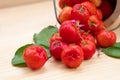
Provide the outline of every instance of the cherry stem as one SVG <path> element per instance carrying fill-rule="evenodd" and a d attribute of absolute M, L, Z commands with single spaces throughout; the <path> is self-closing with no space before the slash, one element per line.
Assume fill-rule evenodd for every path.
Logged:
<path fill-rule="evenodd" d="M 84 39 L 82 42 L 83 45 L 87 45 L 88 44 Z"/>
<path fill-rule="evenodd" d="M 83 7 L 82 6 L 79 10 L 80 13 L 83 13 L 84 11 Z"/>
<path fill-rule="evenodd" d="M 101 49 L 102 48 L 98 47 L 98 51 L 96 52 L 98 52 L 97 56 L 99 57 L 101 54 L 100 55 Z"/>

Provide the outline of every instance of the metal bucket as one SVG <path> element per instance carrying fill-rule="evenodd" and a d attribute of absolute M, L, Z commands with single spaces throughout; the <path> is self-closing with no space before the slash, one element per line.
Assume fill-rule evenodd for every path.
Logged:
<path fill-rule="evenodd" d="M 106 19 L 104 21 L 106 29 L 109 30 L 113 31 L 119 28 L 120 26 L 120 17 L 119 19 L 120 15 L 119 17 L 120 13 L 120 0 L 110 0 L 114 7 L 114 10 L 112 14 Z M 56 19 L 57 19 L 58 23 L 60 23 L 58 19 L 58 14 L 60 13 L 57 13 L 57 9 L 58 9 L 56 5 L 58 5 L 58 0 L 53 0 L 54 7 Z"/>
<path fill-rule="evenodd" d="M 119 19 L 120 15 L 120 0 L 110 0 L 114 6 L 114 11 L 111 16 L 108 17 L 104 22 L 108 30 L 113 30 L 111 31 L 115 30 L 120 27 L 120 17 Z"/>

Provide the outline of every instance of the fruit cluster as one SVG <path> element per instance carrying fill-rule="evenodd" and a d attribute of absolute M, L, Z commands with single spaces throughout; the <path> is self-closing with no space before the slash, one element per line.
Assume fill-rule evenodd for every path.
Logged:
<path fill-rule="evenodd" d="M 59 32 L 59 33 L 54 34 L 50 39 L 50 52 L 53 57 L 57 60 L 63 60 L 61 61 L 69 67 L 73 68 L 77 67 L 81 64 L 83 60 L 87 60 L 91 59 L 94 54 L 95 54 L 96 50 L 96 46 L 103 47 L 108 47 L 113 45 L 116 41 L 116 36 L 114 32 L 104 30 L 104 29 L 100 31 L 95 35 L 94 37 L 91 33 L 83 31 L 80 26 L 77 21 L 73 20 L 69 20 L 64 22 L 60 25 Z"/>
<path fill-rule="evenodd" d="M 102 4 L 103 4 L 108 1 L 98 2 L 102 0 L 90 0 L 92 1 L 86 0 L 59 0 L 59 5 L 62 10 L 59 15 L 60 26 L 59 31 L 58 33 L 53 35 L 50 39 L 50 52 L 53 57 L 57 60 L 61 60 L 63 63 L 69 67 L 74 68 L 78 67 L 83 61 L 84 60 L 88 60 L 92 58 L 96 51 L 96 46 L 103 47 L 108 47 L 114 45 L 116 41 L 116 35 L 114 32 L 105 30 L 105 26 L 102 20 L 104 15 L 103 14 L 101 10 L 103 9 L 98 9 L 97 7 L 101 5 L 101 7 L 103 7 Z M 96 5 L 95 2 L 95 1 L 97 1 Z"/>
<path fill-rule="evenodd" d="M 116 35 L 114 32 L 105 30 L 105 26 L 102 20 L 104 18 L 106 18 L 106 16 L 103 16 L 109 13 L 111 14 L 111 10 L 113 9 L 108 7 L 111 7 L 107 0 L 103 0 L 101 3 L 101 0 L 59 0 L 59 5 L 62 10 L 59 15 L 59 20 L 61 24 L 60 25 L 58 33 L 54 34 L 50 39 L 50 44 L 49 49 L 51 56 L 53 56 L 55 60 L 57 60 L 61 61 L 66 65 L 71 68 L 75 68 L 79 66 L 84 60 L 88 60 L 92 58 L 96 51 L 97 46 L 102 47 L 108 47 L 114 45 L 116 41 Z M 44 65 L 48 58 L 46 52 L 41 46 L 33 45 L 28 47 L 24 50 L 24 52 L 23 57 L 27 65 L 32 69 L 36 69 L 40 68 Z M 105 10 L 105 8 L 108 8 L 108 13 L 103 11 L 101 11 L 102 9 Z M 107 5 L 109 4 L 109 6 Z"/>
<path fill-rule="evenodd" d="M 59 0 L 59 7 L 63 10 L 60 12 L 59 19 L 60 23 L 61 23 L 67 20 L 73 19 L 78 20 L 83 20 L 80 22 L 85 22 L 89 17 L 91 15 L 96 15 L 100 20 L 104 20 L 109 17 L 112 13 L 114 9 L 114 5 L 110 4 L 113 3 L 109 1 L 111 0 Z"/>

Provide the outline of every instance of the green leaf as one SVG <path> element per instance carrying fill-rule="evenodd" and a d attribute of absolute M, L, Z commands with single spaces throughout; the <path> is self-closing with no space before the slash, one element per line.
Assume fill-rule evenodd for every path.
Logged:
<path fill-rule="evenodd" d="M 40 45 L 42 45 L 46 47 L 49 47 L 49 40 L 52 35 L 58 32 L 58 28 L 54 26 L 49 26 L 45 28 L 37 34 L 34 34 L 33 41 L 34 39 L 35 44 Z"/>
<path fill-rule="evenodd" d="M 46 51 L 49 58 L 51 57 L 49 50 L 49 40 L 52 35 L 58 32 L 58 28 L 53 26 L 49 26 L 47 27 L 42 30 L 37 34 L 34 34 L 33 39 L 35 43 L 34 45 L 38 45 L 42 46 Z M 12 65 L 17 66 L 26 66 L 26 64 L 22 56 L 23 56 L 23 53 L 24 49 L 28 47 L 29 46 L 33 45 L 34 44 L 29 44 L 25 45 L 21 47 L 16 51 L 14 56 L 12 60 Z"/>
<path fill-rule="evenodd" d="M 54 26 L 49 26 L 41 30 L 38 34 L 34 34 L 33 39 L 36 45 L 41 45 L 46 51 L 49 59 L 51 56 L 49 50 L 49 40 L 52 35 L 58 32 L 58 28 Z"/>
<path fill-rule="evenodd" d="M 41 45 L 45 50 L 47 54 L 48 58 L 52 57 L 51 56 L 50 53 L 49 48 Z"/>
<path fill-rule="evenodd" d="M 118 42 L 113 45 L 113 46 L 119 48 L 120 48 L 120 42 Z"/>
<path fill-rule="evenodd" d="M 120 58 L 120 42 L 119 42 L 114 45 L 110 47 L 104 48 L 102 50 L 106 55 L 116 58 Z"/>
<path fill-rule="evenodd" d="M 25 45 L 21 47 L 16 51 L 14 56 L 12 60 L 12 64 L 15 66 L 26 66 L 26 64 L 22 56 L 23 54 L 24 49 L 28 47 L 29 46 L 34 45 L 32 44 L 28 44 L 26 45 Z"/>

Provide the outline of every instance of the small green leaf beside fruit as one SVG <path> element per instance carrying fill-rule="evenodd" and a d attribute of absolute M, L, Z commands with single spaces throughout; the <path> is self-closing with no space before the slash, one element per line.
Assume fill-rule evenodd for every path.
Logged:
<path fill-rule="evenodd" d="M 26 66 L 26 64 L 22 56 L 23 54 L 24 49 L 27 48 L 27 47 L 33 45 L 31 44 L 27 44 L 21 47 L 16 51 L 13 59 L 12 60 L 12 64 L 15 66 Z"/>
<path fill-rule="evenodd" d="M 116 58 L 120 58 L 120 42 L 117 43 L 110 47 L 105 48 L 102 50 L 106 55 Z"/>
<path fill-rule="evenodd" d="M 34 42 L 33 44 L 27 44 L 23 46 L 18 49 L 17 50 L 15 53 L 15 54 L 11 62 L 13 64 L 11 65 L 18 66 L 26 66 L 26 62 L 24 60 L 22 56 L 23 56 L 24 49 L 28 47 L 29 46 L 34 45 L 38 45 L 42 46 L 45 50 L 49 59 L 51 56 L 49 50 L 49 40 L 50 38 L 53 34 L 58 32 L 58 28 L 54 26 L 50 26 L 46 27 L 37 34 L 34 34 L 33 38 Z"/>
<path fill-rule="evenodd" d="M 42 45 L 48 47 L 49 47 L 49 40 L 50 38 L 53 34 L 58 32 L 58 28 L 53 26 L 49 26 L 45 28 L 37 34 L 35 32 L 34 36 L 33 41 L 34 39 L 35 44 Z"/>

